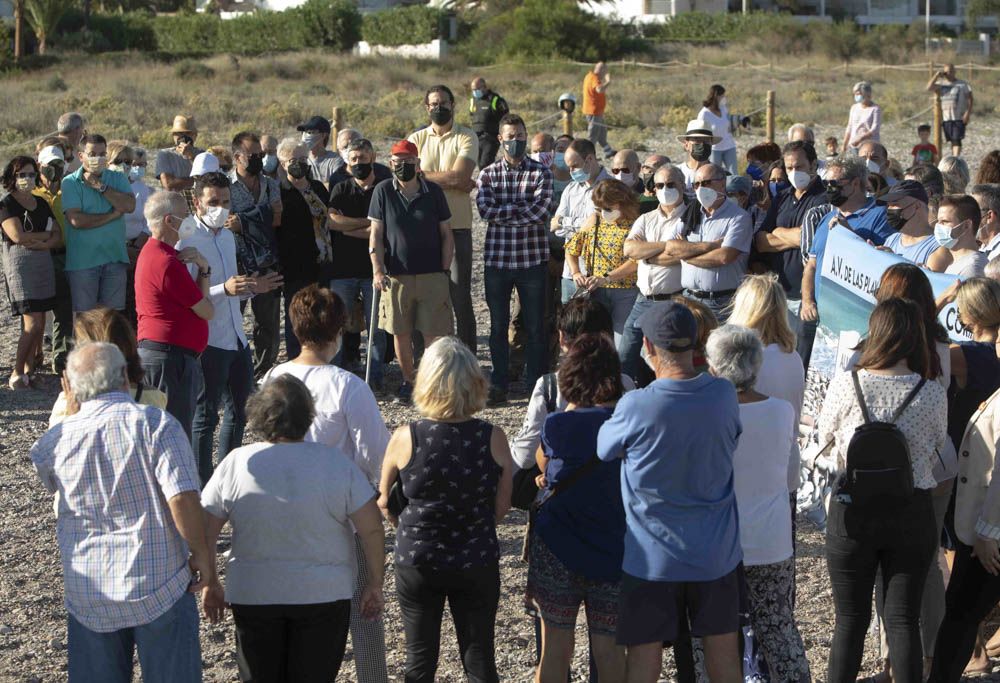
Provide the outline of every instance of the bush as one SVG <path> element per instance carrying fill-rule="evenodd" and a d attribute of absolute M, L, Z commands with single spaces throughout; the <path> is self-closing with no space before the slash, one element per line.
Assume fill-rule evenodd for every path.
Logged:
<path fill-rule="evenodd" d="M 186 15 L 158 16 L 153 22 L 153 26 L 155 49 L 166 52 L 191 54 L 227 51 L 219 43 L 219 34 L 222 21 L 218 16 L 207 14 L 190 14 Z"/>
<path fill-rule="evenodd" d="M 200 62 L 188 58 L 177 63 L 174 67 L 174 75 L 179 79 L 208 79 L 214 77 L 215 73 L 214 69 Z"/>
<path fill-rule="evenodd" d="M 13 41 L 13 34 L 12 27 L 6 21 L 0 20 L 0 70 L 9 68 L 13 62 L 13 56 L 11 48 Z"/>
<path fill-rule="evenodd" d="M 364 17 L 361 29 L 362 39 L 373 45 L 393 46 L 428 43 L 444 35 L 443 26 L 448 17 L 443 11 L 431 7 L 414 5 L 416 6 L 403 6 L 372 13 Z"/>
<path fill-rule="evenodd" d="M 756 12 L 747 14 L 731 13 L 707 13 L 694 11 L 680 14 L 665 22 L 647 27 L 645 35 L 651 39 L 666 42 L 680 41 L 709 43 L 714 42 L 741 41 L 749 37 L 766 35 L 775 48 L 781 48 L 781 35 L 802 25 L 785 15 Z"/>
<path fill-rule="evenodd" d="M 361 38 L 362 18 L 356 3 L 346 0 L 308 0 L 304 4 L 294 10 L 302 19 L 311 32 L 317 32 L 322 45 L 342 51 L 350 50 Z"/>

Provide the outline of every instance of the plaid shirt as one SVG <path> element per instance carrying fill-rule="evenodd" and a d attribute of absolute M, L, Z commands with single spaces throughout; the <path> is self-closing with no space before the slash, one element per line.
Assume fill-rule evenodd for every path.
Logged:
<path fill-rule="evenodd" d="M 504 158 L 483 169 L 478 178 L 477 207 L 482 218 L 489 223 L 484 248 L 485 266 L 509 269 L 524 269 L 546 262 L 549 257 L 546 223 L 548 219 L 553 192 L 552 175 L 548 168 L 526 156 L 517 167 L 512 167 Z"/>
<path fill-rule="evenodd" d="M 177 420 L 157 408 L 135 405 L 127 393 L 112 392 L 83 403 L 79 411 L 45 433 L 32 447 L 31 458 L 47 490 L 58 495 L 57 535 L 62 559 L 66 608 L 82 625 L 96 632 L 109 632 L 149 623 L 168 611 L 185 594 L 191 578 L 188 546 L 179 535 L 166 502 L 182 492 L 199 490 L 199 480 L 191 447 Z"/>

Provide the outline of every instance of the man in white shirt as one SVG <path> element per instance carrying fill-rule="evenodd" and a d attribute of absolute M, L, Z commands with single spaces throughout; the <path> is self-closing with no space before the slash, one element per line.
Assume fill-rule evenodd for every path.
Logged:
<path fill-rule="evenodd" d="M 276 272 L 255 278 L 238 274 L 234 233 L 224 228 L 230 206 L 230 181 L 223 173 L 204 174 L 196 186 L 195 213 L 181 224 L 179 248 L 195 247 L 208 263 L 210 283 L 209 296 L 217 313 L 209 323 L 208 345 L 200 357 L 204 380 L 204 389 L 197 403 L 192 430 L 193 447 L 203 487 L 214 472 L 212 448 L 219 417 L 220 402 L 224 405 L 224 417 L 219 439 L 219 460 L 242 443 L 246 420 L 245 404 L 254 387 L 253 359 L 245 333 L 239 301 L 255 294 L 272 291 L 282 284 L 282 276 Z"/>
<path fill-rule="evenodd" d="M 572 142 L 565 152 L 564 160 L 569 170 L 572 181 L 565 188 L 560 199 L 559 205 L 550 224 L 551 232 L 566 241 L 581 228 L 596 212 L 592 199 L 592 193 L 595 186 L 601 181 L 612 177 L 596 160 L 596 148 L 591 140 L 579 138 Z M 571 276 L 568 264 L 564 264 L 562 276 L 562 303 L 566 304 L 576 291 L 577 287 Z M 586 275 L 586 265 L 580 262 L 580 271 Z"/>
<path fill-rule="evenodd" d="M 980 249 L 988 254 L 990 262 L 1000 255 L 1000 185 L 992 184 L 978 184 L 971 187 L 969 194 L 974 197 L 978 204 L 981 212 L 981 221 L 976 234 L 977 239 L 981 245 Z"/>

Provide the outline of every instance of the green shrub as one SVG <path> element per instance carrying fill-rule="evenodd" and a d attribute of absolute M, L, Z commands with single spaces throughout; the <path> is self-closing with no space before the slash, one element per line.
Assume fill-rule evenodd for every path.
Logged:
<path fill-rule="evenodd" d="M 187 15 L 157 16 L 153 22 L 153 30 L 155 37 L 155 46 L 157 50 L 165 52 L 193 54 L 220 51 L 226 51 L 219 43 L 220 26 L 223 22 L 218 16 L 207 14 L 191 14 Z"/>
<path fill-rule="evenodd" d="M 309 31 L 318 35 L 321 45 L 343 51 L 350 50 L 361 38 L 362 18 L 356 3 L 349 0 L 309 0 L 292 11 L 302 18 Z"/>
<path fill-rule="evenodd" d="M 744 15 L 739 13 L 707 13 L 694 11 L 682 13 L 663 23 L 649 26 L 645 31 L 645 36 L 649 39 L 666 42 L 680 41 L 687 42 L 707 42 L 740 41 L 753 36 L 766 36 L 776 48 L 783 47 L 781 37 L 789 31 L 797 33 L 794 29 L 801 25 L 790 17 L 785 15 L 755 12 Z"/>
<path fill-rule="evenodd" d="M 174 66 L 174 75 L 179 79 L 208 79 L 214 77 L 215 70 L 208 66 L 200 62 L 189 59 L 183 59 Z"/>
<path fill-rule="evenodd" d="M 294 50 L 319 46 L 320 36 L 303 22 L 302 18 L 294 9 L 283 12 L 265 12 L 261 11 L 225 20 L 218 20 L 218 42 L 216 46 L 209 46 L 209 50 L 215 52 L 230 52 L 245 54 Z"/>
<path fill-rule="evenodd" d="M 6 21 L 0 20 L 0 71 L 9 68 L 13 62 L 13 57 L 11 47 L 13 42 L 12 27 Z"/>
<path fill-rule="evenodd" d="M 398 7 L 369 14 L 364 17 L 361 29 L 362 39 L 373 45 L 394 46 L 413 44 L 424 44 L 441 37 L 446 16 L 442 10 L 425 6 L 415 5 Z"/>

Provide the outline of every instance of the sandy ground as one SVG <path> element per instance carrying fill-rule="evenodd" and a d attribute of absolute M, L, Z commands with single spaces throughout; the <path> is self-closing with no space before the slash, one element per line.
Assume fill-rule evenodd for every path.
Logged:
<path fill-rule="evenodd" d="M 0 620 L 0 681 L 60 681 L 66 679 L 66 614 L 63 606 L 61 570 L 50 499 L 37 479 L 28 456 L 31 445 L 46 429 L 48 414 L 58 392 L 58 379 L 49 375 L 42 389 L 15 393 L 0 387 Z M 531 679 L 534 658 L 533 627 L 522 608 L 526 567 L 520 559 L 524 514 L 514 511 L 499 528 L 502 548 L 502 595 L 497 622 L 497 660 L 502 680 L 523 681 Z M 800 518 L 797 545 L 797 620 L 806 645 L 814 679 L 823 682 L 833 625 L 833 606 L 823 554 L 823 536 Z M 231 619 L 218 626 L 201 625 L 205 681 L 237 681 L 234 634 Z M 388 664 L 392 680 L 403 680 L 404 640 L 391 567 L 387 568 L 386 621 Z M 500 409 L 486 410 L 481 416 L 511 433 L 518 429 L 526 406 L 526 386 L 514 384 L 510 404 Z M 459 681 L 464 679 L 450 622 L 446 618 L 438 681 Z M 482 267 L 474 268 L 474 288 L 479 330 L 479 356 L 485 368 L 490 364 L 487 343 L 489 317 L 483 296 Z M 980 122 L 972 128 L 966 151 L 970 159 L 978 159 L 993 146 L 1000 122 Z M 0 330 L 0 379 L 9 375 L 18 326 L 13 320 Z M 381 404 L 390 429 L 407 422 L 416 414 L 385 401 Z M 907 128 L 888 131 L 887 136 L 900 142 L 891 148 L 908 150 L 913 133 Z M 877 663 L 874 637 L 869 637 L 863 669 L 873 674 Z M 586 648 L 578 647 L 573 680 L 585 680 Z M 348 655 L 339 680 L 356 681 L 349 645 Z M 673 680 L 672 655 L 665 657 L 663 680 Z M 480 264 L 484 225 L 476 225 L 476 246 Z M 649 150 L 658 149 L 668 138 L 665 132 L 649 141 Z M 395 365 L 387 374 L 387 385 L 394 389 L 399 377 Z M 745 149 L 758 139 L 742 138 L 739 145 Z M 578 642 L 586 642 L 583 628 L 578 628 Z M 386 539 L 387 550 L 394 541 L 390 530 Z M 1000 673 L 980 680 L 1000 681 Z M 817 132 L 820 139 L 834 130 Z M 668 151 L 675 152 L 676 143 L 669 144 Z"/>

